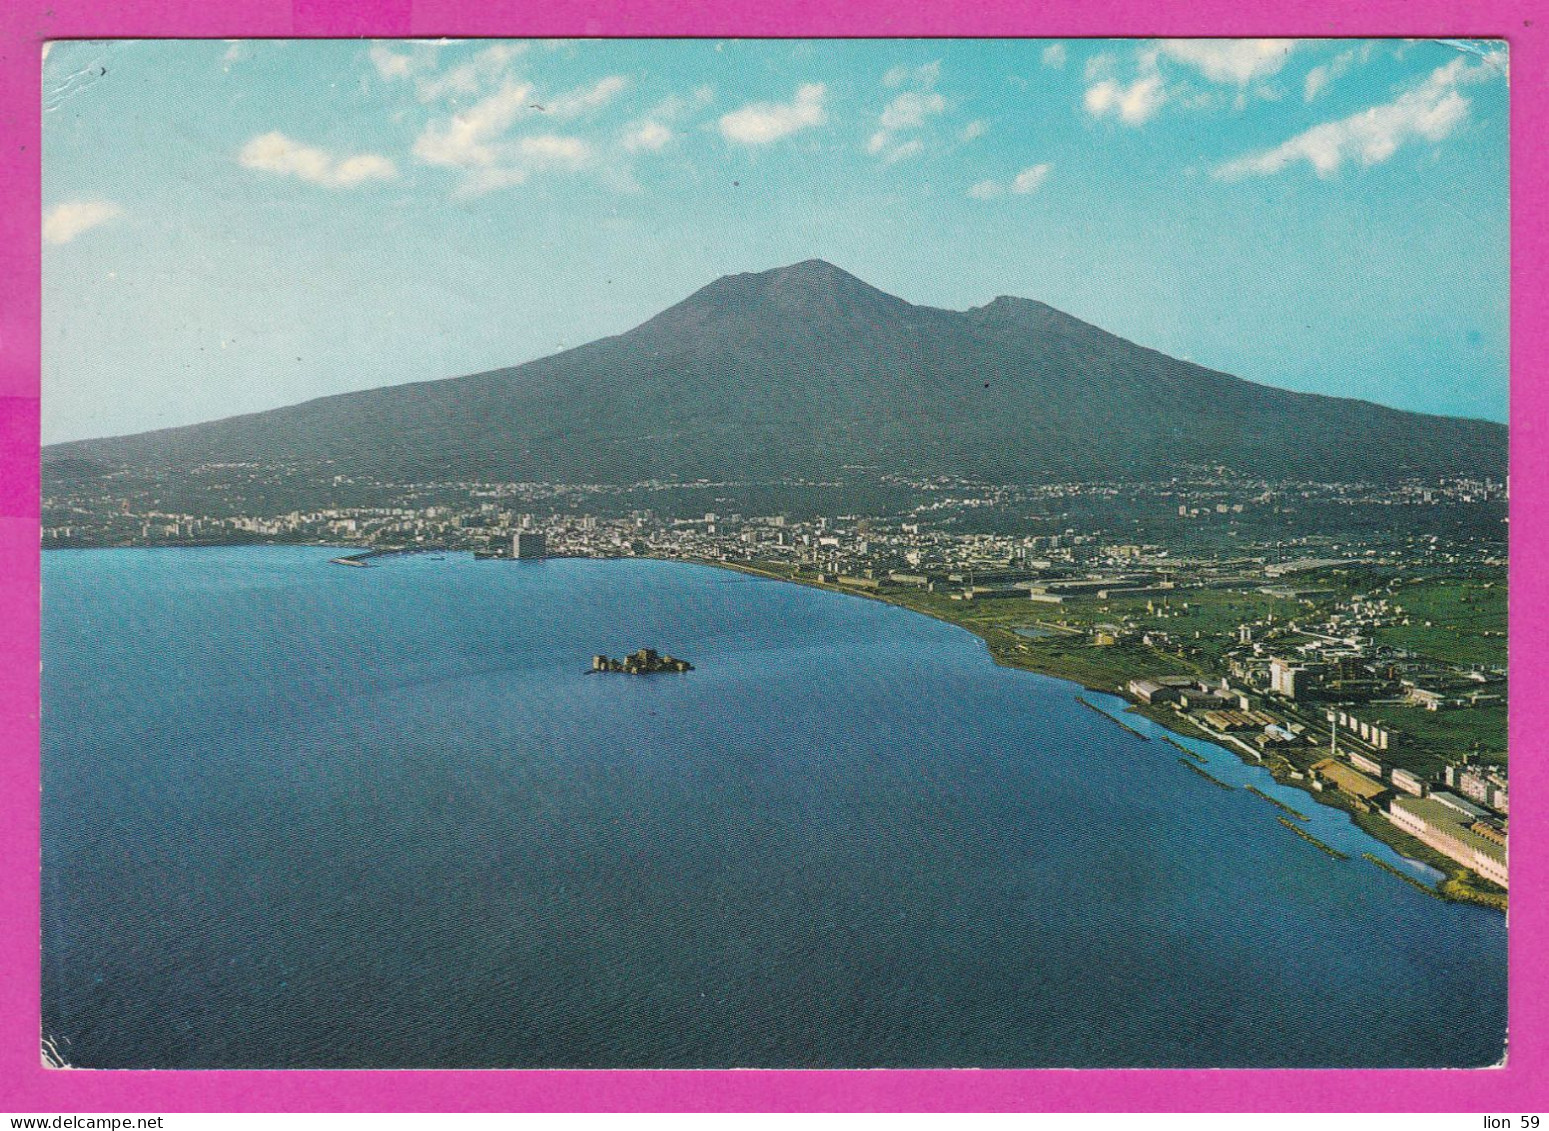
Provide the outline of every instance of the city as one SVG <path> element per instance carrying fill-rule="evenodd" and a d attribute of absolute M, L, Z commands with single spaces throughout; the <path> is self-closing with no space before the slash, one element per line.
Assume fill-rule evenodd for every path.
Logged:
<path fill-rule="evenodd" d="M 1503 907 L 1507 875 L 1505 484 L 1487 479 L 1445 479 L 1392 486 L 1251 480 L 1215 468 L 1163 483 L 986 484 L 959 478 L 915 479 L 857 471 L 835 482 L 726 483 L 649 481 L 630 485 L 521 483 L 390 483 L 249 464 L 196 468 L 200 497 L 173 509 L 180 481 L 141 471 L 55 479 L 44 501 L 44 548 L 309 543 L 357 550 L 339 562 L 367 566 L 373 553 L 424 550 L 468 552 L 485 559 L 649 557 L 707 563 L 895 603 L 960 625 L 985 639 L 997 661 L 1123 694 L 1140 711 L 1174 730 L 1207 737 L 1341 809 L 1372 834 L 1447 874 L 1442 894 Z M 288 496 L 309 474 L 337 503 L 304 510 L 261 505 Z M 815 513 L 826 497 L 841 506 L 885 499 L 886 512 Z M 779 514 L 741 509 L 768 499 L 788 504 Z"/>

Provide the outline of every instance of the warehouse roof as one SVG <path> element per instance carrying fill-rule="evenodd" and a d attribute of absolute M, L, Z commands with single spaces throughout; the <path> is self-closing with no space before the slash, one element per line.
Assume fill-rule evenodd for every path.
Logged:
<path fill-rule="evenodd" d="M 1315 764 L 1312 768 L 1315 773 L 1332 782 L 1340 789 L 1355 796 L 1368 800 L 1386 791 L 1387 787 L 1380 782 L 1362 773 L 1331 758 L 1327 758 Z"/>

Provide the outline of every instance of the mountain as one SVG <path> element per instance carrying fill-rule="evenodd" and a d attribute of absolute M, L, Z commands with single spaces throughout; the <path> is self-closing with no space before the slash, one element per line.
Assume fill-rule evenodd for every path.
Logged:
<path fill-rule="evenodd" d="M 857 465 L 895 472 L 962 475 L 1000 482 L 1168 477 L 1188 465 L 1217 465 L 1268 478 L 1387 481 L 1454 474 L 1505 476 L 1507 428 L 1497 423 L 1413 414 L 1354 400 L 1288 392 L 1195 366 L 1127 341 L 1036 301 L 1005 297 L 963 313 L 912 305 L 817 259 L 774 270 L 723 277 L 631 331 L 512 368 L 334 396 L 272 411 L 130 436 L 59 444 L 44 450 L 45 468 L 101 466 L 187 467 L 209 462 L 334 463 L 334 472 L 400 479 L 473 479 L 627 483 L 648 480 L 825 478 Z"/>

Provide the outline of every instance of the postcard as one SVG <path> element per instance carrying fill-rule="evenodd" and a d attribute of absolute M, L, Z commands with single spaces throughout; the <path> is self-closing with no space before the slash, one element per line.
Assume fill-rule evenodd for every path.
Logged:
<path fill-rule="evenodd" d="M 56 40 L 43 58 L 41 1055 L 56 1069 L 1496 1068 L 1507 1061 L 1509 49 L 1494 39 Z"/>

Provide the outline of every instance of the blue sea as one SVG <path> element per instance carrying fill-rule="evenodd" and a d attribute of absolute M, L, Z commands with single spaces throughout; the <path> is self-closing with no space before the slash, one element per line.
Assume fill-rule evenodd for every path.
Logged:
<path fill-rule="evenodd" d="M 885 604 L 688 564 L 635 560 L 476 561 L 466 556 L 388 558 L 365 570 L 328 563 L 335 552 L 313 547 L 48 552 L 43 559 L 43 1033 L 78 1067 L 1480 1066 L 1504 1055 L 1507 935 L 1500 913 L 1436 900 L 1361 858 L 1363 851 L 1434 880 L 1330 811 L 1211 744 L 1186 741 L 1227 785 L 1253 784 L 1313 818 L 1302 827 L 1350 856 L 1338 861 L 1285 829 L 1263 798 L 1203 780 L 1146 720 L 1125 717 L 1142 739 L 1078 700 L 1118 713 L 1119 702 L 1056 680 L 998 667 L 971 633 Z M 645 645 L 691 659 L 696 671 L 648 678 L 582 674 L 594 653 L 622 654 Z"/>

